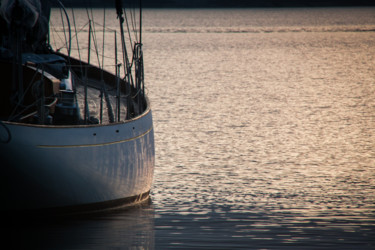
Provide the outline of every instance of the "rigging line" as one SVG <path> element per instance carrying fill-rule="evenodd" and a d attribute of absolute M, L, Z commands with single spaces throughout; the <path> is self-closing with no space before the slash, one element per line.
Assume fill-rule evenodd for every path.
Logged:
<path fill-rule="evenodd" d="M 55 50 L 59 51 L 66 46 L 67 46 L 65 42 L 64 44 L 62 40 L 64 40 L 57 34 L 61 32 L 57 31 L 55 27 L 54 28 L 53 27 L 54 31 L 54 32 L 51 34 L 55 34 L 58 35 L 59 39 L 60 39 L 61 43 L 63 43 L 63 45 L 57 49 Z M 75 32 L 74 37 L 73 35 L 71 39 L 73 40 L 74 38 L 79 39 L 77 38 L 79 33 L 81 33 L 84 29 L 89 23 L 88 21 L 84 26 L 82 26 L 80 30 L 77 31 L 75 26 Z M 57 41 L 54 41 L 55 45 L 57 45 L 56 42 Z M 75 48 L 71 48 L 72 51 Z"/>
<path fill-rule="evenodd" d="M 127 78 L 129 83 L 129 84 L 133 85 L 133 78 L 131 72 L 131 68 L 127 51 L 126 41 L 125 41 L 123 25 L 124 20 L 123 16 L 124 8 L 122 7 L 121 0 L 116 0 L 116 7 L 117 13 L 120 23 L 120 30 L 122 50 L 124 66 L 124 70 L 125 78 Z"/>
<path fill-rule="evenodd" d="M 128 77 L 128 80 L 132 80 L 131 73 L 131 66 L 129 62 L 129 58 L 127 53 L 126 42 L 124 37 L 123 32 L 121 32 L 122 42 L 122 50 L 123 54 L 124 68 L 125 77 Z M 130 84 L 130 81 L 129 82 Z"/>
<path fill-rule="evenodd" d="M 104 95 L 107 106 L 108 115 L 110 119 L 110 122 L 113 122 L 113 112 L 111 104 L 109 99 L 108 94 L 106 91 L 106 85 L 104 81 L 103 80 L 103 73 L 101 70 L 101 78 L 103 85 Z M 99 69 L 100 68 L 102 68 L 100 64 L 99 52 L 98 47 L 97 41 L 96 34 L 95 22 L 93 21 L 92 24 L 93 24 L 93 28 L 92 37 L 94 41 L 95 50 L 98 62 Z M 92 20 L 95 20 L 94 19 L 93 9 L 91 7 L 91 12 Z M 103 49 L 104 47 L 104 39 L 103 41 Z M 88 10 L 86 8 L 87 12 L 88 14 Z M 103 28 L 103 33 L 104 31 L 104 26 Z M 104 54 L 104 51 L 103 52 Z"/>
<path fill-rule="evenodd" d="M 106 21 L 105 23 L 106 19 L 106 8 L 104 8 L 103 19 L 103 35 L 102 50 L 102 71 L 104 68 L 104 61 L 105 45 L 105 29 Z"/>
<path fill-rule="evenodd" d="M 131 96 L 133 99 L 138 96 L 139 93 L 141 92 L 141 88 L 139 88 L 135 94 Z"/>
<path fill-rule="evenodd" d="M 135 38 L 136 42 L 133 44 L 135 45 L 131 44 L 132 45 L 130 46 L 134 46 L 132 52 L 132 60 L 131 65 L 132 67 L 135 63 L 135 60 L 137 56 L 136 55 L 135 53 L 137 44 L 139 44 L 137 32 L 136 27 L 137 26 L 136 21 L 136 9 L 135 4 L 133 4 L 133 8 L 130 10 L 129 10 L 131 15 L 131 19 L 133 31 Z M 141 19 L 140 20 L 140 25 L 141 23 Z M 141 14 L 140 17 L 141 18 Z M 140 6 L 141 8 L 141 5 Z M 135 14 L 132 14 L 133 13 Z M 141 38 L 141 35 L 140 36 Z"/>
<path fill-rule="evenodd" d="M 136 42 L 138 42 L 137 38 L 138 36 L 136 26 L 137 28 L 136 15 L 136 9 L 134 1 L 133 3 L 133 7 L 131 11 L 130 9 L 131 16 L 132 26 L 134 34 L 135 34 Z"/>
<path fill-rule="evenodd" d="M 72 7 L 71 11 L 72 9 L 73 23 L 74 21 L 75 34 L 77 46 L 79 59 L 80 69 L 82 76 L 84 75 L 82 66 L 81 53 L 79 45 L 78 36 L 76 22 L 75 17 L 74 10 Z M 87 25 L 86 23 L 85 27 Z"/>
<path fill-rule="evenodd" d="M 101 65 L 99 55 L 99 48 L 97 40 L 95 24 L 94 17 L 93 8 L 91 7 L 90 9 L 93 22 L 92 21 L 93 29 L 93 33 L 92 31 L 94 43 L 96 55 L 97 56 L 98 64 L 99 68 L 101 68 Z"/>
<path fill-rule="evenodd" d="M 89 21 L 87 22 L 85 22 L 87 23 L 83 25 L 80 30 L 79 29 L 76 35 L 78 36 L 78 33 L 81 33 L 83 31 L 85 27 L 89 25 Z"/>
<path fill-rule="evenodd" d="M 52 35 L 52 42 L 55 46 L 56 48 L 57 44 L 56 40 L 57 40 L 55 36 L 58 36 L 57 31 L 56 32 L 55 28 L 53 28 L 54 32 L 50 32 L 50 36 L 49 34 L 50 40 Z"/>
<path fill-rule="evenodd" d="M 134 25 L 133 14 L 132 9 L 129 9 L 130 16 L 131 26 L 132 29 L 134 34 L 135 34 L 135 37 L 137 37 L 136 32 Z M 128 28 L 129 30 L 129 27 Z"/>
<path fill-rule="evenodd" d="M 58 1 L 66 17 L 67 24 L 68 28 L 69 37 L 69 41 L 67 49 L 68 51 L 68 57 L 69 55 L 68 59 L 70 57 L 71 45 L 71 28 L 69 19 L 68 15 L 64 6 L 61 2 L 60 0 Z M 65 32 L 64 33 L 65 35 Z"/>
<path fill-rule="evenodd" d="M 114 60 L 115 58 L 115 56 L 109 56 L 105 55 L 104 58 L 106 59 L 110 59 Z M 107 67 L 117 66 L 114 64 L 110 63 L 106 64 L 108 63 L 103 64 Z M 72 64 L 67 64 L 67 66 L 74 67 L 76 66 Z M 92 67 L 90 66 L 88 66 L 82 65 L 82 68 L 88 67 Z M 72 49 L 75 51 L 77 51 L 77 49 Z M 104 55 L 100 54 L 98 55 L 102 56 Z M 85 47 L 81 48 L 84 49 L 85 49 Z"/>
<path fill-rule="evenodd" d="M 78 53 L 79 59 L 80 63 L 81 61 L 81 55 L 78 39 L 77 27 L 76 24 L 75 16 L 74 12 L 75 13 L 73 8 L 70 10 L 72 11 L 73 23 L 74 23 L 75 35 L 77 46 Z"/>
<path fill-rule="evenodd" d="M 107 27 L 104 29 L 108 31 L 106 32 L 115 32 L 116 30 L 117 29 L 113 29 L 111 28 Z M 102 26 L 104 25 L 98 22 L 93 21 L 96 25 Z"/>
<path fill-rule="evenodd" d="M 91 47 L 91 37 L 92 21 L 90 17 L 90 15 L 88 11 L 88 8 L 86 8 L 86 12 L 88 21 L 89 22 L 88 41 L 88 53 L 87 60 L 88 64 L 90 63 Z M 86 72 L 87 74 L 87 69 Z"/>
<path fill-rule="evenodd" d="M 130 42 L 131 45 L 132 43 L 132 41 L 130 32 L 128 20 L 126 12 L 126 10 L 124 7 L 125 22 L 126 20 L 127 29 Z"/>
<path fill-rule="evenodd" d="M 52 35 L 55 35 L 53 33 L 51 34 L 51 27 L 52 25 L 53 27 L 53 22 L 50 20 L 49 19 L 48 26 L 49 24 L 48 33 L 48 43 L 49 47 L 51 44 L 51 35 L 54 36 Z M 53 40 L 55 40 L 54 37 L 52 37 L 52 41 Z M 53 42 L 54 44 L 54 41 Z"/>
<path fill-rule="evenodd" d="M 42 98 L 38 98 L 40 99 L 36 99 L 35 101 L 28 105 L 23 107 L 23 109 L 16 115 L 12 114 L 12 115 L 9 120 L 11 121 L 12 120 L 17 117 L 17 115 L 21 114 L 28 110 L 29 109 L 35 106 Z M 53 98 L 53 95 L 46 97 L 45 98 L 45 99 L 49 99 Z"/>
<path fill-rule="evenodd" d="M 64 33 L 65 41 L 65 45 L 67 45 L 68 44 L 67 39 L 67 38 L 65 30 L 65 23 L 63 17 L 62 10 L 60 7 L 60 13 L 62 25 Z"/>
<path fill-rule="evenodd" d="M 76 26 L 75 28 L 75 34 L 72 36 L 72 40 L 78 36 L 78 33 L 81 33 L 83 30 L 89 23 L 88 22 L 82 27 L 81 28 L 81 29 L 77 31 Z M 62 45 L 64 46 L 67 44 Z M 61 46 L 60 50 L 62 48 Z M 58 32 L 57 30 L 56 32 Z"/>
<path fill-rule="evenodd" d="M 95 22 L 93 21 L 94 19 L 93 11 L 92 8 L 90 9 L 91 13 L 91 18 L 87 7 L 86 10 L 89 21 L 92 23 L 92 27 L 91 34 L 89 34 L 93 39 L 95 50 L 96 55 L 98 63 L 99 68 L 101 68 L 101 65 L 99 55 L 97 42 L 96 35 Z"/>
<path fill-rule="evenodd" d="M 53 32 L 52 33 L 52 39 L 55 46 L 57 47 L 57 40 L 58 40 L 64 45 L 58 49 L 55 49 L 58 51 L 62 49 L 65 45 L 63 41 L 63 37 L 62 39 L 60 35 L 59 36 L 59 31 L 57 30 L 55 25 L 54 25 L 52 21 L 50 21 L 50 29 L 52 25 Z M 57 35 L 57 39 L 56 37 Z M 51 35 L 51 32 L 50 33 Z"/>
<path fill-rule="evenodd" d="M 143 15 L 142 10 L 143 12 L 142 0 L 140 0 L 139 3 L 139 27 L 140 31 L 138 32 L 140 32 L 139 37 L 139 42 L 141 45 L 142 47 L 142 23 Z"/>
<path fill-rule="evenodd" d="M 138 42 L 139 44 L 138 34 L 139 32 L 137 28 L 137 20 L 136 11 L 135 7 L 133 13 L 134 25 L 134 29 L 133 27 L 134 31 L 137 44 Z"/>
<path fill-rule="evenodd" d="M 42 65 L 37 65 L 36 70 L 32 78 L 27 86 L 27 87 L 24 92 L 23 95 L 22 95 L 20 100 L 23 100 L 25 98 L 26 94 L 32 86 L 34 84 L 32 84 L 38 73 L 38 71 L 40 68 L 38 67 Z M 17 104 L 15 108 L 13 110 L 9 116 L 11 118 L 13 118 L 8 120 L 13 120 L 17 115 L 14 116 L 14 115 L 18 108 L 19 106 L 20 108 L 21 104 L 20 102 L 17 102 Z M 27 105 L 26 108 L 28 108 Z M 22 110 L 21 114 L 23 112 Z"/>
<path fill-rule="evenodd" d="M 130 41 L 130 46 L 132 49 L 132 59 L 130 63 L 130 70 L 133 67 L 134 63 L 135 56 L 134 52 L 135 50 L 135 46 L 138 42 L 137 39 L 137 35 L 135 35 L 135 37 L 136 41 L 135 41 L 134 46 L 133 44 L 131 40 L 131 36 L 130 29 L 129 27 L 127 17 L 126 19 L 127 23 L 127 27 L 129 35 Z M 134 30 L 133 20 L 132 22 L 133 30 Z M 133 33 L 136 33 L 136 31 L 133 31 Z M 132 19 L 132 14 L 131 16 L 131 21 Z M 131 10 L 128 11 L 131 13 Z M 125 15 L 126 17 L 126 13 L 125 11 Z M 133 45 L 134 47 L 134 48 L 133 50 Z"/>
<path fill-rule="evenodd" d="M 135 61 L 137 60 L 137 56 L 136 52 L 137 48 L 137 44 L 138 44 L 140 43 L 136 43 L 135 43 L 133 48 L 132 46 L 133 51 L 132 49 L 132 55 L 131 68 L 134 64 L 135 66 Z"/>

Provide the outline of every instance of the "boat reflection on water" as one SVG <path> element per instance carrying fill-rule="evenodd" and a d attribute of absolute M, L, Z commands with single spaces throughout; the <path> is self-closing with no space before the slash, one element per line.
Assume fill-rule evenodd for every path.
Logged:
<path fill-rule="evenodd" d="M 154 249 L 154 209 L 150 199 L 139 205 L 99 214 L 75 217 L 49 218 L 45 218 L 41 221 L 34 218 L 23 219 L 16 222 L 8 220 L 9 223 L 2 223 L 2 229 L 5 233 L 2 234 L 2 241 L 14 249 L 109 249 L 113 248 L 128 249 Z"/>

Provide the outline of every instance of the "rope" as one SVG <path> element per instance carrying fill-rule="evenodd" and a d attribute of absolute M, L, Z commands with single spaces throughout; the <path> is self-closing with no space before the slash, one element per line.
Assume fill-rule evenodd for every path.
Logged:
<path fill-rule="evenodd" d="M 2 141 L 0 137 L 0 142 L 4 143 L 5 144 L 9 143 L 10 142 L 12 137 L 11 138 L 11 133 L 8 127 L 1 121 L 0 120 L 0 125 L 5 129 L 8 135 L 8 136 L 7 140 Z"/>

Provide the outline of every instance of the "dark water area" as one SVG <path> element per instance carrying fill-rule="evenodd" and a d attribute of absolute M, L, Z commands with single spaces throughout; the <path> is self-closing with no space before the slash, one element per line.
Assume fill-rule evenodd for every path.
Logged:
<path fill-rule="evenodd" d="M 15 247 L 20 245 L 41 249 L 354 249 L 375 249 L 375 8 L 301 8 L 295 9 L 146 10 L 144 14 L 144 52 L 147 92 L 152 104 L 156 145 L 156 160 L 154 184 L 151 193 L 151 203 L 130 209 L 87 218 L 73 218 L 45 223 L 34 222 L 3 224 L 7 233 L 2 235 Z"/>

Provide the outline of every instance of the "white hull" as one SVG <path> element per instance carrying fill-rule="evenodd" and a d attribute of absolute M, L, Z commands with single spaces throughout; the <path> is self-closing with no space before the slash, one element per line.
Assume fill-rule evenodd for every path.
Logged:
<path fill-rule="evenodd" d="M 154 165 L 154 140 L 151 109 L 147 109 L 143 115 L 132 120 L 107 125 L 73 126 L 57 126 L 31 125 L 7 122 L 3 122 L 10 132 L 11 140 L 7 143 L 0 143 L 1 184 L 1 210 L 25 210 L 62 208 L 94 204 L 117 204 L 122 201 L 133 202 L 147 197 L 152 184 Z M 0 125 L 0 138 L 7 138 L 8 132 Z"/>

